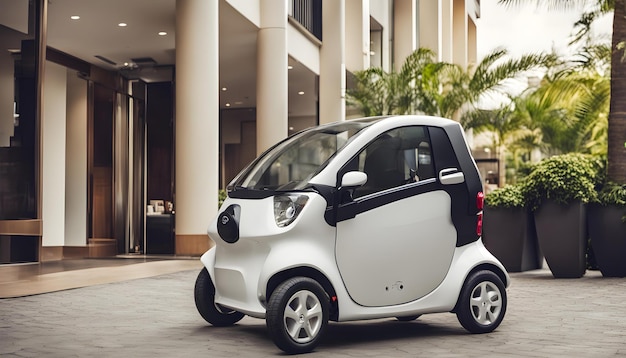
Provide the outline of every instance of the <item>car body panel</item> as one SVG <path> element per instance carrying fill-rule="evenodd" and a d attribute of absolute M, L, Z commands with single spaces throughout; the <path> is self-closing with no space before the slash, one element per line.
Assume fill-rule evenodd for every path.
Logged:
<path fill-rule="evenodd" d="M 409 302 L 422 297 L 434 290 L 443 280 L 447 273 L 453 256 L 456 242 L 456 232 L 450 216 L 450 197 L 446 192 L 441 190 L 413 196 L 365 212 L 352 219 L 337 223 L 337 262 L 345 284 L 353 300 L 362 306 L 379 306 L 394 305 Z"/>

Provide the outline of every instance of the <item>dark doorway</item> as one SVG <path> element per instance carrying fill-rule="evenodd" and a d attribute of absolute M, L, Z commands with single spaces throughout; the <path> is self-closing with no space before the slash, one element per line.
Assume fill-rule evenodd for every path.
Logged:
<path fill-rule="evenodd" d="M 173 117 L 173 86 L 172 82 L 147 83 L 146 119 L 147 133 L 147 169 L 146 173 L 147 191 L 147 204 L 152 207 L 146 218 L 146 242 L 145 253 L 150 254 L 175 254 L 174 232 L 173 181 L 173 128 L 174 124 Z"/>

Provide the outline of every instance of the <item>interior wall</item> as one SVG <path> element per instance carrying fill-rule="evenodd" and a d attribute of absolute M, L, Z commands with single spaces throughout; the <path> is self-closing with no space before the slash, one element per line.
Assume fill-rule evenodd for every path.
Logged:
<path fill-rule="evenodd" d="M 299 116 L 295 117 L 290 115 L 289 120 L 289 133 L 290 135 L 298 132 L 307 128 L 312 127 L 317 125 L 317 118 L 314 116 Z"/>
<path fill-rule="evenodd" d="M 42 246 L 63 246 L 65 235 L 65 177 L 66 121 L 67 69 L 64 67 L 48 61 L 46 65 L 44 84 L 44 98 L 42 122 L 41 126 L 42 140 L 42 217 L 43 225 Z"/>
<path fill-rule="evenodd" d="M 236 174 L 257 156 L 256 149 L 256 113 L 254 109 L 233 109 L 231 110 L 223 110 L 221 113 L 220 130 L 221 146 L 220 150 L 221 154 L 221 169 L 220 188 L 224 188 Z"/>
<path fill-rule="evenodd" d="M 66 144 L 65 213 L 65 246 L 85 246 L 87 234 L 87 97 L 87 81 L 78 77 L 76 71 L 67 70 L 67 111 Z"/>

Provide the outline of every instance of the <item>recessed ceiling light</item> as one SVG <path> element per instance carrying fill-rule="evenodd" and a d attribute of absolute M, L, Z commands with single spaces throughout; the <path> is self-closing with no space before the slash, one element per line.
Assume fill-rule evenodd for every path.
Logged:
<path fill-rule="evenodd" d="M 127 25 L 127 23 L 122 22 L 117 25 L 120 27 L 126 27 Z"/>
<path fill-rule="evenodd" d="M 293 68 L 293 66 L 289 65 L 288 66 L 288 70 L 294 69 Z"/>
<path fill-rule="evenodd" d="M 158 32 L 159 37 L 160 36 L 164 36 L 167 35 L 167 32 L 163 31 L 162 31 Z"/>
<path fill-rule="evenodd" d="M 76 20 L 80 19 L 80 16 L 76 15 L 74 15 L 70 17 L 72 20 Z"/>
<path fill-rule="evenodd" d="M 300 95 L 304 95 L 304 91 L 299 91 L 298 94 Z"/>
<path fill-rule="evenodd" d="M 230 103 L 226 103 L 225 105 L 226 107 L 230 107 L 231 106 Z"/>
<path fill-rule="evenodd" d="M 223 91 L 227 91 L 227 88 L 226 87 L 222 87 L 221 90 Z"/>

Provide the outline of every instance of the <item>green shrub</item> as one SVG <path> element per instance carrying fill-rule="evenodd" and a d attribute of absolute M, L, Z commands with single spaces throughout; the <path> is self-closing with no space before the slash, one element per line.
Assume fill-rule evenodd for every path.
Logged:
<path fill-rule="evenodd" d="M 609 205 L 626 206 L 626 184 L 620 184 L 609 182 L 602 186 L 602 189 L 598 193 L 597 202 L 603 205 Z"/>
<path fill-rule="evenodd" d="M 218 193 L 218 208 L 220 208 L 227 197 L 227 193 L 226 190 L 220 189 Z"/>
<path fill-rule="evenodd" d="M 621 184 L 610 182 L 604 184 L 602 188 L 598 193 L 598 195 L 595 201 L 596 202 L 602 205 L 610 205 L 619 206 L 623 207 L 625 213 L 622 217 L 622 222 L 626 222 L 626 184 Z"/>
<path fill-rule="evenodd" d="M 597 194 L 596 187 L 601 179 L 602 163 L 597 157 L 576 153 L 570 153 L 545 159 L 536 165 L 523 182 L 523 193 L 532 209 L 536 210 L 543 201 L 550 199 L 562 204 L 578 201 L 585 203 L 597 200 Z"/>
<path fill-rule="evenodd" d="M 513 208 L 524 207 L 526 204 L 526 200 L 523 193 L 521 185 L 508 185 L 502 188 L 499 188 L 489 193 L 485 197 L 485 205 L 496 208 Z"/>

